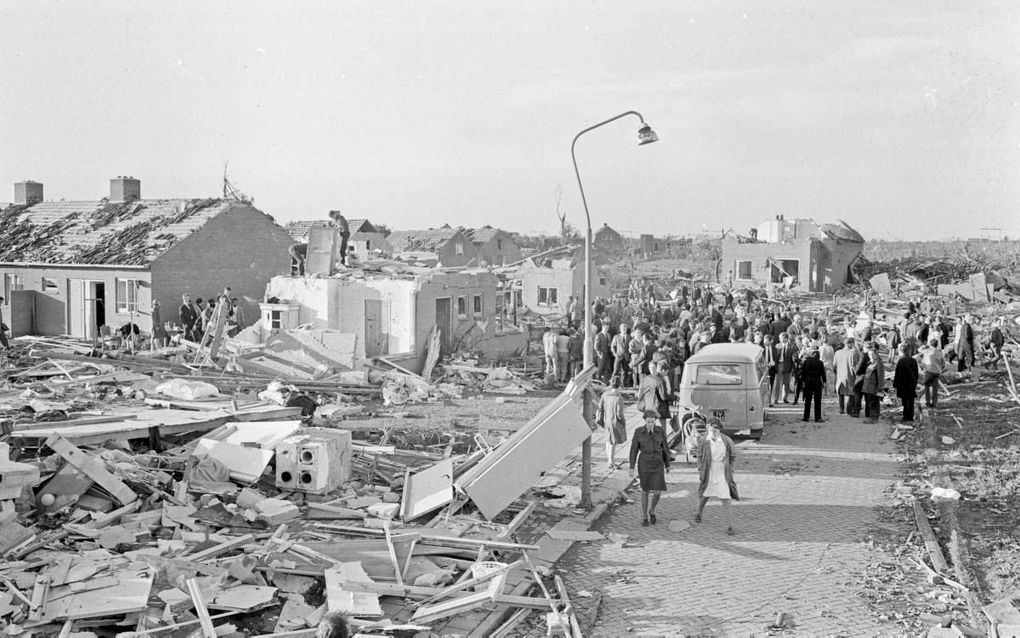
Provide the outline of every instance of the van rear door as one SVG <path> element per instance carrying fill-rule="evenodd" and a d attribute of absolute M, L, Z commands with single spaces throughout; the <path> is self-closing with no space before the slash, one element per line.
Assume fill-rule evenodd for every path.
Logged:
<path fill-rule="evenodd" d="M 745 429 L 747 422 L 747 401 L 742 372 L 742 365 L 738 363 L 701 363 L 696 366 L 695 377 L 692 381 L 692 400 L 694 404 L 700 406 L 706 416 L 720 418 L 726 431 Z"/>

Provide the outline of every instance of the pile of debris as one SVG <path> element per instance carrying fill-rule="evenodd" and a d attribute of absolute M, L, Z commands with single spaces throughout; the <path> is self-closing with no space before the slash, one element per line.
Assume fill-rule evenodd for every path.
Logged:
<path fill-rule="evenodd" d="M 194 370 L 172 360 L 137 355 L 111 359 L 84 356 L 71 341 L 23 339 L 0 392 L 0 621 L 8 635 L 183 635 L 198 631 L 204 636 L 313 635 L 319 623 L 349 622 L 363 635 L 423 635 L 472 609 L 520 610 L 516 618 L 541 609 L 561 634 L 577 635 L 577 622 L 563 593 L 556 597 L 546 585 L 547 565 L 534 556 L 541 546 L 516 542 L 516 534 L 536 506 L 518 500 L 533 483 L 590 433 L 580 414 L 581 384 L 573 384 L 534 419 L 497 447 L 471 439 L 437 449 L 407 449 L 363 438 L 365 428 L 347 427 L 347 407 L 383 397 L 395 404 L 396 383 L 412 389 L 403 401 L 449 396 L 450 388 L 467 386 L 488 391 L 524 392 L 528 383 L 505 368 L 484 369 L 469 359 L 443 365 L 439 384 L 399 370 L 367 374 L 366 386 L 338 386 L 335 380 L 268 384 L 263 379 Z M 541 427 L 556 431 L 559 441 L 528 452 Z M 517 469 L 510 478 L 492 469 L 510 463 Z M 314 411 L 294 397 L 318 397 Z"/>

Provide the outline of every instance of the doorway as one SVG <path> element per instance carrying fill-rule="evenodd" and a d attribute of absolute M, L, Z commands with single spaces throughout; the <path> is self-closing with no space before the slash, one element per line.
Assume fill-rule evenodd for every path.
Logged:
<path fill-rule="evenodd" d="M 435 325 L 440 328 L 441 342 L 441 351 L 443 355 L 449 355 L 452 348 L 452 305 L 450 297 L 436 299 L 435 318 Z"/>
<path fill-rule="evenodd" d="M 373 299 L 365 299 L 365 322 L 364 326 L 365 332 L 365 357 L 373 357 L 388 354 L 388 336 L 384 327 L 388 322 L 388 312 L 383 311 L 388 309 L 388 305 L 383 300 Z"/>
<path fill-rule="evenodd" d="M 104 282 L 91 280 L 71 279 L 69 283 L 69 289 L 70 333 L 72 337 L 84 339 L 95 339 L 99 333 L 100 328 L 107 324 L 106 313 L 106 294 Z"/>

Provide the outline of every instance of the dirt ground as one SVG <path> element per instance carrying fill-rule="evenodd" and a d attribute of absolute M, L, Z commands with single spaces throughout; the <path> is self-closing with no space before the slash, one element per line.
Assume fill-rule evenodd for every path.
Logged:
<path fill-rule="evenodd" d="M 1001 363 L 999 369 L 983 375 L 979 381 L 948 386 L 953 397 L 926 413 L 928 419 L 922 432 L 907 439 L 905 446 L 911 460 L 908 464 L 908 478 L 928 482 L 935 487 L 950 487 L 960 492 L 961 497 L 957 512 L 961 531 L 969 546 L 972 570 L 980 589 L 980 596 L 986 603 L 1002 598 L 1020 588 L 1020 510 L 1017 503 L 1020 486 L 1020 407 L 1011 398 L 1005 386 L 1010 382 Z"/>

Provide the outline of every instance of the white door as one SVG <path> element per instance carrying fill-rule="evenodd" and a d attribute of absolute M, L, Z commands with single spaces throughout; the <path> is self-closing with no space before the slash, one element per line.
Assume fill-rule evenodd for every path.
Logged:
<path fill-rule="evenodd" d="M 80 279 L 68 279 L 68 296 L 69 330 L 70 336 L 77 338 L 86 338 L 85 323 L 86 305 L 85 300 L 88 281 Z"/>

